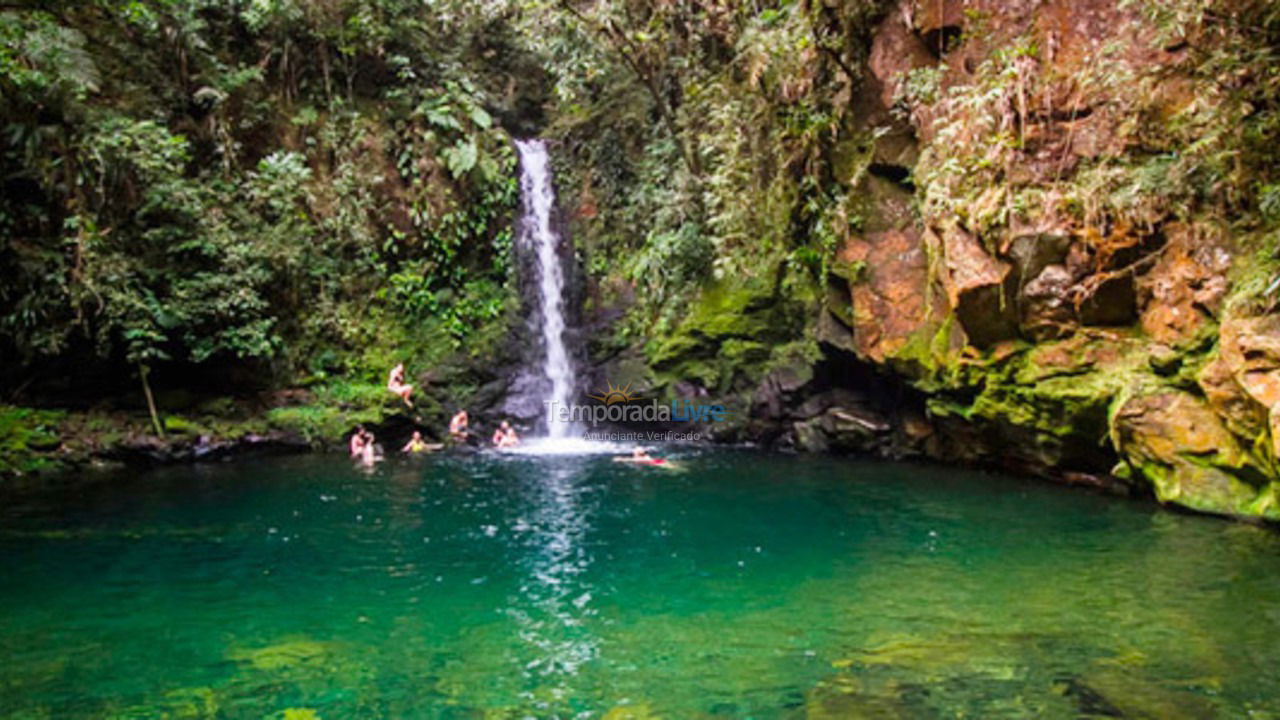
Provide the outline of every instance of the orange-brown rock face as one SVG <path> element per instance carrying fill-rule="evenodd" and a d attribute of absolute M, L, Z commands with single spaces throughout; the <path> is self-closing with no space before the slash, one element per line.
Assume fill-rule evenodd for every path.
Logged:
<path fill-rule="evenodd" d="M 941 274 L 950 308 L 954 311 L 971 344 L 977 347 L 987 347 L 997 342 L 1016 337 L 1016 326 L 1011 298 L 1006 292 L 1006 282 L 1012 273 L 1010 264 L 993 258 L 983 249 L 974 236 L 952 223 L 942 231 L 941 245 L 945 259 L 945 270 Z"/>
<path fill-rule="evenodd" d="M 1169 240 L 1151 271 L 1142 276 L 1139 282 L 1142 311 L 1141 324 L 1144 331 L 1158 342 L 1173 344 L 1192 339 L 1204 327 L 1213 322 L 1227 288 L 1226 273 L 1230 267 L 1232 257 L 1219 234 L 1203 229 L 1198 231 L 1181 224 L 1171 224 L 1165 228 Z"/>
<path fill-rule="evenodd" d="M 1280 477 L 1280 317 L 1228 311 L 1232 277 L 1244 252 L 1227 229 L 1226 212 L 1201 212 L 1176 194 L 1177 162 L 1201 136 L 1184 130 L 1221 102 L 1220 90 L 1189 72 L 1185 37 L 1161 34 L 1141 9 L 1106 0 L 901 0 L 875 30 L 858 113 L 861 131 L 878 138 L 868 154 L 872 178 L 863 180 L 870 221 L 842 244 L 840 261 L 863 264 L 850 282 L 853 347 L 862 358 L 903 373 L 933 396 L 929 446 L 969 458 L 982 453 L 1063 463 L 1043 471 L 1098 474 L 1097 435 L 1107 434 L 1116 472 L 1167 501 L 1208 512 L 1280 518 L 1273 502 Z M 910 212 L 877 189 L 894 172 L 916 197 Z"/>
<path fill-rule="evenodd" d="M 1227 429 L 1219 415 L 1205 402 L 1186 393 L 1167 391 L 1129 399 L 1116 413 L 1113 431 L 1118 450 L 1153 483 L 1158 499 L 1205 511 L 1241 515 L 1279 516 L 1267 472 L 1240 445 L 1236 436 Z"/>
<path fill-rule="evenodd" d="M 945 308 L 938 298 L 931 298 L 928 289 L 928 263 L 919 233 L 911 229 L 883 231 L 852 239 L 841 251 L 839 259 L 844 262 L 866 264 L 865 280 L 852 284 L 852 294 L 855 347 L 858 353 L 877 362 L 884 363 L 931 322 L 935 324 L 941 321 Z"/>

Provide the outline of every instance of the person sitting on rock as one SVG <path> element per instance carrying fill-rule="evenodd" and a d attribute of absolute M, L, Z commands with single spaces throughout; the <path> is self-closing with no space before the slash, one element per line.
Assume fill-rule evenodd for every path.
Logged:
<path fill-rule="evenodd" d="M 411 454 L 425 452 L 429 447 L 419 431 L 414 431 L 411 438 L 402 448 L 402 452 Z"/>
<path fill-rule="evenodd" d="M 398 363 L 390 372 L 387 385 L 388 390 L 394 394 L 398 395 L 409 408 L 413 407 L 410 397 L 413 391 L 413 385 L 405 383 L 405 368 L 403 363 Z"/>
<path fill-rule="evenodd" d="M 469 435 L 468 430 L 469 418 L 466 410 L 462 409 L 452 417 L 449 426 L 449 435 L 455 442 L 466 444 Z"/>

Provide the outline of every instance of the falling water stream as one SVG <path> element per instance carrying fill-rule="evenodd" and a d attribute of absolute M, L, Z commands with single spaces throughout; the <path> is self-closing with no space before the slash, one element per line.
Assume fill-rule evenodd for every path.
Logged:
<path fill-rule="evenodd" d="M 548 438 L 567 438 L 571 431 L 571 424 L 556 420 L 556 409 L 568 405 L 573 385 L 574 369 L 564 341 L 565 322 L 564 305 L 565 274 L 557 251 L 561 240 L 552 223 L 552 213 L 556 203 L 547 148 L 542 139 L 516 140 L 520 163 L 520 185 L 522 201 L 522 217 L 519 226 L 519 242 L 521 246 L 535 251 L 538 272 L 539 308 L 536 318 L 541 327 L 544 354 L 543 373 L 550 383 L 550 391 L 546 398 L 546 421 Z"/>

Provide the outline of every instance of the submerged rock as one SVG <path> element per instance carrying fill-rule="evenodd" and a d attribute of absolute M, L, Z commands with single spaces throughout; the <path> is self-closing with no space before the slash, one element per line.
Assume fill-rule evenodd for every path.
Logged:
<path fill-rule="evenodd" d="M 639 703 L 637 704 L 619 705 L 606 712 L 601 718 L 601 720 L 659 720 L 660 716 L 655 713 L 647 703 Z"/>
<path fill-rule="evenodd" d="M 264 647 L 248 649 L 235 649 L 228 652 L 227 657 L 233 661 L 246 664 L 256 670 L 267 672 L 285 670 L 297 667 L 321 663 L 331 655 L 333 648 L 328 644 L 306 639 L 295 639 Z"/>
<path fill-rule="evenodd" d="M 1121 717 L 1157 720 L 1208 720 L 1221 716 L 1214 704 L 1208 699 L 1189 692 L 1167 688 L 1141 676 L 1132 671 L 1100 665 L 1080 678 L 1079 684 L 1102 700 Z"/>
<path fill-rule="evenodd" d="M 873 687 L 848 676 L 838 676 L 816 686 L 807 694 L 802 714 L 795 715 L 795 720 L 890 720 L 911 718 L 919 716 L 904 703 L 895 684 L 882 685 Z"/>

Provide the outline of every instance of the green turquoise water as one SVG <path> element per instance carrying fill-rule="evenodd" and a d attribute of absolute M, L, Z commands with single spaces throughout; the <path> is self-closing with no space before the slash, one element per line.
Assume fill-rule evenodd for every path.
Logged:
<path fill-rule="evenodd" d="M 1280 717 L 1280 542 L 1274 532 L 1033 482 L 922 466 L 707 450 L 685 455 L 681 472 L 614 464 L 605 457 L 442 456 L 389 462 L 367 473 L 336 457 L 303 457 L 170 469 L 40 492 L 6 492 L 0 512 L 0 718 L 324 718 L 699 718 Z"/>

